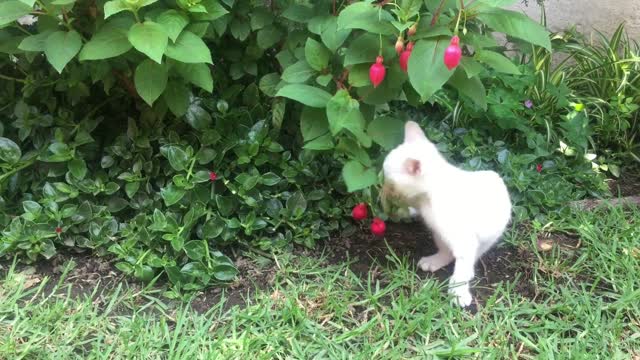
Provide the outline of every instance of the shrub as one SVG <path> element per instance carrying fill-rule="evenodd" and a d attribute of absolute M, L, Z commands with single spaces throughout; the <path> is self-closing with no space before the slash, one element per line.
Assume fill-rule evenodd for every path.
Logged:
<path fill-rule="evenodd" d="M 0 223 L 3 227 L 0 254 L 25 254 L 29 260 L 53 256 L 59 248 L 87 249 L 116 256 L 118 268 L 145 281 L 164 271 L 173 285 L 189 290 L 232 279 L 236 271 L 230 259 L 219 251 L 230 245 L 253 249 L 274 249 L 296 242 L 310 246 L 334 230 L 351 228 L 342 216 L 358 197 L 375 202 L 381 154 L 400 141 L 403 121 L 387 105 L 409 104 L 435 114 L 449 107 L 452 98 L 473 116 L 489 111 L 502 128 L 486 131 L 486 136 L 512 138 L 514 142 L 541 142 L 536 124 L 525 124 L 530 129 L 522 139 L 508 116 L 494 84 L 526 81 L 527 69 L 508 58 L 491 34 L 502 31 L 522 50 L 550 51 L 549 32 L 525 15 L 499 8 L 510 1 L 479 0 L 470 3 L 448 0 L 337 3 L 333 0 L 308 3 L 273 1 L 258 4 L 250 1 L 182 0 L 39 1 L 7 0 L 0 2 L 0 51 L 10 55 L 0 60 L 0 112 L 4 119 L 0 128 Z M 385 70 L 378 69 L 379 86 L 372 86 L 368 73 L 379 55 Z M 454 36 L 460 36 L 461 62 L 457 57 Z M 492 79 L 496 73 L 511 76 Z M 537 158 L 526 157 L 526 166 Z"/>

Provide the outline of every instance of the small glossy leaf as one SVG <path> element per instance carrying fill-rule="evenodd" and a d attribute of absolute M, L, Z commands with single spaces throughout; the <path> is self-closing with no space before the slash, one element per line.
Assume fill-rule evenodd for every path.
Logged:
<path fill-rule="evenodd" d="M 22 156 L 21 148 L 12 140 L 4 137 L 0 137 L 0 160 L 1 160 L 10 164 L 14 164 L 18 162 Z"/>

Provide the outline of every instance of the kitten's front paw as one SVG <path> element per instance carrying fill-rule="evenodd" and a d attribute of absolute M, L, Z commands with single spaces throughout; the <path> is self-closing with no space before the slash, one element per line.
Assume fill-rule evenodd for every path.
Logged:
<path fill-rule="evenodd" d="M 458 305 L 464 308 L 472 304 L 473 298 L 469 290 L 468 286 L 458 286 L 449 289 L 449 293 L 453 295 Z"/>
<path fill-rule="evenodd" d="M 449 264 L 453 259 L 452 257 L 445 253 L 440 252 L 433 255 L 425 257 L 422 257 L 419 261 L 417 265 L 420 269 L 426 272 L 435 272 L 441 268 Z"/>

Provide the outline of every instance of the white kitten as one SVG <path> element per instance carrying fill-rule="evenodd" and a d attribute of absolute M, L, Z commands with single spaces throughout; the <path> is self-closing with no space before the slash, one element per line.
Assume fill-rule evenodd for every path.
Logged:
<path fill-rule="evenodd" d="M 405 126 L 405 138 L 403 143 L 389 153 L 384 162 L 384 171 L 385 181 L 382 197 L 397 197 L 419 213 L 433 233 L 438 252 L 434 255 L 421 258 L 418 265 L 422 270 L 434 272 L 455 260 L 455 268 L 450 281 L 449 292 L 455 296 L 459 305 L 465 307 L 471 304 L 472 298 L 468 283 L 473 279 L 475 262 L 501 237 L 511 218 L 511 203 L 508 191 L 503 181 L 498 174 L 492 171 L 465 171 L 450 164 L 438 151 L 435 145 L 429 141 L 416 122 L 408 121 Z"/>

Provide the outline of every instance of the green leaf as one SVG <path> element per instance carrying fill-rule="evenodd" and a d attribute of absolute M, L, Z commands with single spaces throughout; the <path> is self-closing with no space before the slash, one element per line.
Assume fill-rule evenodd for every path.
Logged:
<path fill-rule="evenodd" d="M 222 219 L 215 217 L 216 218 L 211 218 L 205 222 L 202 228 L 202 235 L 204 239 L 213 239 L 218 237 L 223 231 L 226 225 Z"/>
<path fill-rule="evenodd" d="M 171 206 L 179 202 L 184 196 L 186 192 L 185 190 L 178 188 L 172 183 L 168 187 L 162 188 L 160 193 L 165 202 L 166 206 Z"/>
<path fill-rule="evenodd" d="M 3 26 L 13 22 L 23 16 L 29 14 L 33 10 L 32 6 L 27 5 L 20 1 L 11 0 L 9 1 L 0 2 L 0 26 Z"/>
<path fill-rule="evenodd" d="M 237 276 L 238 272 L 238 271 L 234 266 L 226 264 L 221 264 L 223 265 L 218 265 L 213 268 L 213 274 L 216 279 L 222 281 L 228 281 L 232 280 Z"/>
<path fill-rule="evenodd" d="M 269 186 L 273 186 L 276 185 L 282 180 L 281 177 L 276 174 L 272 172 L 269 172 L 262 175 L 260 181 L 263 185 Z"/>
<path fill-rule="evenodd" d="M 197 21 L 213 21 L 229 13 L 229 11 L 222 6 L 218 1 L 214 0 L 204 0 L 200 2 L 206 8 L 206 13 L 202 13 L 192 14 L 193 18 Z"/>
<path fill-rule="evenodd" d="M 277 28 L 275 26 L 269 25 L 264 28 L 259 30 L 257 34 L 256 40 L 258 45 L 261 49 L 266 49 L 270 48 L 282 40 L 283 33 Z"/>
<path fill-rule="evenodd" d="M 272 24 L 274 20 L 274 17 L 271 10 L 265 7 L 256 7 L 252 9 L 250 24 L 251 29 L 255 31 L 263 28 Z"/>
<path fill-rule="evenodd" d="M 292 84 L 282 87 L 275 95 L 277 96 L 285 97 L 299 102 L 305 105 L 318 108 L 324 108 L 331 97 L 330 94 L 323 90 L 312 86 L 301 84 Z"/>
<path fill-rule="evenodd" d="M 137 66 L 134 78 L 135 86 L 138 93 L 149 106 L 152 106 L 153 104 L 164 91 L 167 85 L 168 75 L 165 66 L 156 63 L 148 59 L 146 59 Z"/>
<path fill-rule="evenodd" d="M 479 50 L 474 54 L 474 59 L 475 59 L 492 67 L 498 72 L 509 74 L 521 75 L 521 73 L 516 65 L 509 59 L 503 55 L 492 51 L 486 50 Z"/>
<path fill-rule="evenodd" d="M 125 192 L 130 199 L 133 198 L 138 191 L 140 187 L 141 183 L 139 182 L 130 182 L 125 185 Z"/>
<path fill-rule="evenodd" d="M 202 260 L 205 256 L 206 252 L 206 248 L 202 240 L 193 240 L 184 244 L 184 250 L 188 257 L 193 260 L 198 261 Z"/>
<path fill-rule="evenodd" d="M 378 116 L 368 125 L 367 134 L 371 136 L 372 140 L 381 146 L 387 151 L 391 150 L 402 143 L 404 134 L 404 123 L 398 119 L 390 116 Z"/>
<path fill-rule="evenodd" d="M 130 29 L 128 33 L 128 38 L 133 47 L 145 54 L 154 61 L 159 64 L 162 62 L 162 56 L 167 48 L 168 40 L 168 36 L 163 26 L 157 23 L 149 21 L 145 21 L 147 22 L 134 24 Z"/>
<path fill-rule="evenodd" d="M 50 30 L 48 30 L 43 32 L 36 35 L 25 37 L 19 45 L 18 48 L 25 51 L 39 52 L 45 50 L 47 42 L 47 38 L 54 32 Z"/>
<path fill-rule="evenodd" d="M 307 202 L 302 192 L 296 191 L 287 199 L 286 203 L 286 207 L 293 216 L 297 218 L 303 215 L 307 208 Z"/>
<path fill-rule="evenodd" d="M 454 74 L 448 82 L 462 94 L 468 97 L 484 110 L 487 110 L 487 104 L 486 97 L 487 99 L 486 91 L 482 83 L 478 77 L 468 78 L 462 68 L 456 68 Z"/>
<path fill-rule="evenodd" d="M 174 81 L 176 80 L 170 82 L 163 94 L 165 100 L 169 108 L 174 115 L 178 117 L 185 115 L 190 104 L 190 98 L 191 94 L 189 88 L 181 81 Z"/>
<path fill-rule="evenodd" d="M 352 42 L 347 50 L 344 62 L 344 66 L 366 63 L 370 65 L 374 63 L 376 58 L 379 54 L 380 41 L 378 36 L 371 34 L 363 34 Z M 390 60 L 395 56 L 394 49 L 386 38 L 383 42 L 383 57 Z"/>
<path fill-rule="evenodd" d="M 122 21 L 118 22 L 113 21 L 106 24 L 92 37 L 90 41 L 86 43 L 79 55 L 79 61 L 90 60 L 98 60 L 116 57 L 129 51 L 132 47 L 127 37 L 128 32 L 128 28 L 123 28 Z"/>
<path fill-rule="evenodd" d="M 165 11 L 157 17 L 156 22 L 163 26 L 169 38 L 174 42 L 176 41 L 183 30 L 189 23 L 189 18 L 183 13 L 173 9 Z"/>
<path fill-rule="evenodd" d="M 80 50 L 82 46 L 82 37 L 74 30 L 68 32 L 62 31 L 58 31 L 51 34 L 47 39 L 45 47 L 45 54 L 50 64 L 60 73 L 61 73 L 64 68 Z"/>
<path fill-rule="evenodd" d="M 197 86 L 210 93 L 212 92 L 213 88 L 213 80 L 209 66 L 205 63 L 195 64 L 177 63 L 174 67 L 183 79 Z"/>
<path fill-rule="evenodd" d="M 203 130 L 209 127 L 213 121 L 211 115 L 204 109 L 200 105 L 200 101 L 193 101 L 189 106 L 185 115 L 185 119 L 190 126 L 197 130 Z"/>
<path fill-rule="evenodd" d="M 68 162 L 68 168 L 72 175 L 76 178 L 80 180 L 84 179 L 86 175 L 87 171 L 87 167 L 85 161 L 82 159 L 74 159 Z"/>
<path fill-rule="evenodd" d="M 285 69 L 282 75 L 282 80 L 283 80 L 289 83 L 302 83 L 308 80 L 312 76 L 317 72 L 310 67 L 306 61 L 302 60 L 290 66 Z"/>
<path fill-rule="evenodd" d="M 15 142 L 10 139 L 4 137 L 0 137 L 0 160 L 10 164 L 15 164 L 19 161 L 22 156 L 22 153 L 20 148 Z"/>
<path fill-rule="evenodd" d="M 365 124 L 365 120 L 359 108 L 359 102 L 351 97 L 347 90 L 339 90 L 330 100 L 327 104 L 326 111 L 330 131 L 335 137 L 341 130 L 345 129 L 351 132 L 363 146 L 368 147 L 371 145 L 371 138 L 364 133 Z"/>
<path fill-rule="evenodd" d="M 328 64 L 331 54 L 329 50 L 323 45 L 317 41 L 311 38 L 308 38 L 305 47 L 305 55 L 306 61 L 314 70 L 320 71 L 326 68 Z"/>
<path fill-rule="evenodd" d="M 517 2 L 519 1 L 517 0 L 478 0 L 478 3 L 482 3 L 493 7 L 506 7 L 512 5 Z"/>
<path fill-rule="evenodd" d="M 169 146 L 167 149 L 167 157 L 172 168 L 176 171 L 182 171 L 186 169 L 189 165 L 190 160 L 189 156 L 186 151 L 177 146 Z"/>
<path fill-rule="evenodd" d="M 442 87 L 453 74 L 453 71 L 449 71 L 444 64 L 444 53 L 449 44 L 447 40 L 441 39 L 428 39 L 418 41 L 415 46 L 409 59 L 408 68 L 409 78 L 413 87 L 421 97 L 422 102 L 426 101 L 437 91 Z"/>
<path fill-rule="evenodd" d="M 484 70 L 485 70 L 484 66 L 476 61 L 469 57 L 463 57 L 461 61 L 460 65 L 464 70 L 466 73 L 468 78 L 474 77 L 475 76 L 479 74 Z"/>
<path fill-rule="evenodd" d="M 233 37 L 241 41 L 246 40 L 250 33 L 250 26 L 248 22 L 240 19 L 241 18 L 234 18 L 231 22 L 230 27 L 231 33 Z"/>
<path fill-rule="evenodd" d="M 338 19 L 338 29 L 361 29 L 374 34 L 393 35 L 396 31 L 391 23 L 394 19 L 387 11 L 368 2 L 356 2 L 341 10 Z"/>
<path fill-rule="evenodd" d="M 126 4 L 125 0 L 111 0 L 113 1 L 109 1 L 104 4 L 104 18 L 106 19 L 120 12 L 130 10 L 130 7 Z"/>
<path fill-rule="evenodd" d="M 279 73 L 270 73 L 263 76 L 260 80 L 259 84 L 259 88 L 266 96 L 273 97 L 277 94 L 278 86 L 281 80 Z"/>
<path fill-rule="evenodd" d="M 305 23 L 309 21 L 313 17 L 314 13 L 313 9 L 311 7 L 300 4 L 292 4 L 286 8 L 286 9 L 282 14 L 283 17 L 292 21 L 296 22 Z"/>
<path fill-rule="evenodd" d="M 348 37 L 351 33 L 351 29 L 338 29 L 338 20 L 335 16 L 330 16 L 323 29 L 320 34 L 322 42 L 324 43 L 329 50 L 335 53 L 337 49 L 341 47 L 344 42 Z"/>
<path fill-rule="evenodd" d="M 212 60 L 210 50 L 201 38 L 194 34 L 188 31 L 183 31 L 174 44 L 169 44 L 165 52 L 165 54 L 169 57 L 184 63 L 207 63 L 212 64 Z"/>
<path fill-rule="evenodd" d="M 347 187 L 348 192 L 353 192 L 364 189 L 376 184 L 378 180 L 376 173 L 373 169 L 364 167 L 360 162 L 353 160 L 346 163 L 343 168 L 342 173 L 343 178 Z"/>
<path fill-rule="evenodd" d="M 496 8 L 490 8 L 481 11 L 477 16 L 478 19 L 496 31 L 505 33 L 506 34 L 543 47 L 551 52 L 551 44 L 548 31 L 544 27 L 533 20 L 526 15 L 518 12 Z"/>
<path fill-rule="evenodd" d="M 300 127 L 304 142 L 305 142 L 304 148 L 312 150 L 326 150 L 333 149 L 334 145 L 329 128 L 329 124 L 327 119 L 326 112 L 320 109 L 305 107 L 302 112 L 300 119 Z"/>

